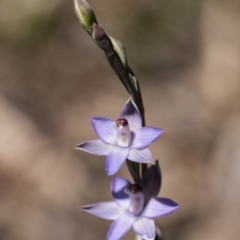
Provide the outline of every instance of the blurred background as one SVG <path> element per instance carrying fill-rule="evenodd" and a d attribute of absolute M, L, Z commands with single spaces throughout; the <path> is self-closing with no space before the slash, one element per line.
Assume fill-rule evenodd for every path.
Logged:
<path fill-rule="evenodd" d="M 129 96 L 108 64 L 103 53 L 93 42 L 80 25 L 74 13 L 72 1 L 60 0 L 21 0 L 17 1 L 1 0 L 0 5 L 0 240 L 7 240 L 80 240 L 105 239 L 110 223 L 80 211 L 75 207 L 96 202 L 112 200 L 109 188 L 111 179 L 105 175 L 105 157 L 94 156 L 71 148 L 82 141 L 96 138 L 90 123 L 90 117 L 99 116 L 117 119 L 122 108 Z M 89 0 L 96 14 L 99 24 L 104 27 L 107 33 L 123 43 L 127 51 L 129 64 L 140 81 L 146 113 L 147 125 L 160 127 L 165 130 L 165 135 L 150 147 L 155 157 L 159 159 L 163 175 L 163 183 L 160 196 L 170 198 L 181 204 L 181 209 L 174 214 L 158 220 L 164 231 L 167 240 L 197 240 L 208 239 L 215 240 L 224 239 L 239 240 L 240 230 L 240 160 L 240 4 L 240 0 L 130 0 L 107 0 L 103 1 Z M 130 178 L 125 165 L 119 175 Z M 134 235 L 131 231 L 125 239 L 132 240 Z"/>

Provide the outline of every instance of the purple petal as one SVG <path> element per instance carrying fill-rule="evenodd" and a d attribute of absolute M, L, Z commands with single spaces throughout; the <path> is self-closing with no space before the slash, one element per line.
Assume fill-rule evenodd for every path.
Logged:
<path fill-rule="evenodd" d="M 147 127 L 143 127 L 134 131 L 132 135 L 133 135 L 133 138 L 130 147 L 133 148 L 144 148 L 151 144 L 155 141 L 162 135 L 164 131 L 163 130 L 159 128 Z"/>
<path fill-rule="evenodd" d="M 175 211 L 179 208 L 179 205 L 175 202 L 170 199 L 164 198 L 152 198 L 147 205 L 143 213 L 142 212 L 142 216 L 153 219 L 154 218 L 162 217 L 171 213 Z"/>
<path fill-rule="evenodd" d="M 76 149 L 82 150 L 89 153 L 97 155 L 102 155 L 100 156 L 108 155 L 114 147 L 115 146 L 111 145 L 105 143 L 99 139 L 95 140 L 93 140 L 84 142 L 74 147 Z"/>
<path fill-rule="evenodd" d="M 131 183 L 127 180 L 123 178 L 117 177 L 115 177 L 112 181 L 111 188 L 112 194 L 114 199 L 117 204 L 125 209 L 127 209 L 129 205 L 129 195 L 125 193 L 125 190 Z"/>
<path fill-rule="evenodd" d="M 105 142 L 109 144 L 111 144 L 115 145 L 116 143 L 116 133 L 115 122 L 110 119 L 106 118 L 92 118 L 91 120 L 94 130 L 100 139 Z"/>
<path fill-rule="evenodd" d="M 90 205 L 82 206 L 83 207 L 78 207 L 78 209 L 82 210 L 98 217 L 109 220 L 115 220 L 121 217 L 124 213 L 124 209 L 120 207 L 113 201 L 111 202 L 102 202 Z"/>
<path fill-rule="evenodd" d="M 128 159 L 135 162 L 144 163 L 152 163 L 152 164 L 154 163 L 152 154 L 151 153 L 149 149 L 147 148 L 143 149 L 139 149 L 141 150 L 135 149 L 130 149 L 129 152 Z"/>
<path fill-rule="evenodd" d="M 123 238 L 127 233 L 131 227 L 135 220 L 135 218 L 133 215 L 123 214 L 120 218 L 114 221 L 110 227 L 110 228 L 107 235 L 107 240 L 119 240 Z"/>
<path fill-rule="evenodd" d="M 156 226 L 154 220 L 141 217 L 136 220 L 136 221 L 133 225 L 133 229 L 136 233 L 137 234 L 143 238 L 149 240 L 154 240 L 156 233 Z"/>
<path fill-rule="evenodd" d="M 160 190 L 161 185 L 161 181 L 162 177 L 160 167 L 158 161 L 156 161 L 156 163 L 148 168 L 147 169 L 144 174 L 140 182 L 140 185 L 144 193 L 145 198 L 148 199 L 155 197 L 157 197 L 158 194 Z"/>
<path fill-rule="evenodd" d="M 118 172 L 120 168 L 121 168 L 125 161 L 128 155 L 129 150 L 128 148 L 118 147 L 120 146 L 115 146 L 112 150 L 108 155 L 106 161 L 106 171 L 108 175 L 113 175 L 117 172 Z"/>
<path fill-rule="evenodd" d="M 130 98 L 126 103 L 120 115 L 120 118 L 125 118 L 128 122 L 129 126 L 132 131 L 134 131 L 134 130 L 142 127 L 142 119 L 138 110 L 135 104 L 134 104 L 132 99 Z"/>

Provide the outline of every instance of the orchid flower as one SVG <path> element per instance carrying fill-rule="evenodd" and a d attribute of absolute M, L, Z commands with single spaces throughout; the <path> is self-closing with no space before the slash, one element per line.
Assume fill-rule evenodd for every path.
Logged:
<path fill-rule="evenodd" d="M 110 220 L 114 220 L 108 232 L 106 239 L 109 240 L 119 240 L 123 238 L 132 227 L 136 234 L 142 238 L 148 240 L 153 240 L 156 235 L 156 226 L 153 219 L 165 216 L 175 211 L 179 208 L 178 204 L 171 200 L 166 198 L 157 198 L 161 183 L 161 174 L 158 168 L 158 164 L 150 166 L 139 184 L 132 184 L 126 179 L 118 177 L 113 178 L 111 186 L 111 190 L 114 200 L 109 202 L 102 202 L 81 207 L 79 209 L 104 219 Z M 148 189 L 152 189 L 150 193 Z"/>
<path fill-rule="evenodd" d="M 81 143 L 74 148 L 93 154 L 107 156 L 106 161 L 106 171 L 108 175 L 112 175 L 119 171 L 119 170 L 124 163 L 126 159 L 128 159 L 134 162 L 145 163 L 154 163 L 152 155 L 150 151 L 147 147 L 158 139 L 163 132 L 163 130 L 159 128 L 149 127 L 142 127 L 142 119 L 140 114 L 136 106 L 131 98 L 130 98 L 124 106 L 119 118 L 115 121 L 107 118 L 102 118 L 100 117 L 91 119 L 92 125 L 99 139 L 95 140 L 92 140 Z"/>

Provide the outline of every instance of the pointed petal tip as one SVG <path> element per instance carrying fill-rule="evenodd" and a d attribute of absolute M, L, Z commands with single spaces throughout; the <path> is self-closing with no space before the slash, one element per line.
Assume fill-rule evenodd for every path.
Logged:
<path fill-rule="evenodd" d="M 163 135 L 165 131 L 161 128 L 151 127 L 156 131 L 157 135 L 156 133 L 157 137 L 156 140 Z"/>
<path fill-rule="evenodd" d="M 129 100 L 133 106 L 139 111 L 137 106 L 132 97 L 131 96 L 127 102 L 128 104 Z"/>
<path fill-rule="evenodd" d="M 83 206 L 77 206 L 76 208 L 81 211 L 84 210 Z"/>
<path fill-rule="evenodd" d="M 128 104 L 130 104 L 128 103 L 133 101 L 131 97 L 125 102 L 124 106 Z"/>
<path fill-rule="evenodd" d="M 86 210 L 84 211 L 91 210 L 94 206 L 94 204 L 89 204 L 91 205 L 79 206 L 76 208 L 80 210 Z"/>
<path fill-rule="evenodd" d="M 107 168 L 105 169 L 108 176 L 110 176 L 114 175 L 114 173 L 110 173 Z"/>
<path fill-rule="evenodd" d="M 160 132 L 159 137 L 163 135 L 165 132 L 165 130 L 164 130 L 160 128 L 159 127 Z"/>
<path fill-rule="evenodd" d="M 88 205 L 76 207 L 80 210 L 87 211 L 88 211 L 95 207 L 97 205 L 95 204 L 90 204 Z"/>
<path fill-rule="evenodd" d="M 108 176 L 112 176 L 116 174 L 118 171 L 119 170 L 111 171 L 113 170 L 109 170 L 109 169 L 106 165 L 105 169 Z"/>
<path fill-rule="evenodd" d="M 90 120 L 92 122 L 95 120 L 99 119 L 101 117 L 91 117 Z"/>
<path fill-rule="evenodd" d="M 92 140 L 86 141 L 75 146 L 74 149 L 80 150 L 91 154 L 102 156 L 104 156 L 108 155 L 114 146 L 110 145 L 111 144 L 106 144 L 106 143 L 99 139 L 94 139 L 96 140 Z"/>
<path fill-rule="evenodd" d="M 86 142 L 81 142 L 83 143 L 80 143 L 72 147 L 74 150 L 84 150 L 84 147 L 83 147 Z"/>
<path fill-rule="evenodd" d="M 112 172 L 111 173 L 111 169 L 109 172 L 109 169 L 107 165 L 107 161 L 106 160 L 105 166 L 105 170 L 107 174 L 107 176 L 112 176 L 116 173 Z"/>
<path fill-rule="evenodd" d="M 109 170 L 106 166 L 106 172 L 108 176 L 113 176 L 117 174 L 117 172 L 121 169 L 119 168 L 120 169 L 116 169 L 113 171 L 114 170 Z"/>
<path fill-rule="evenodd" d="M 71 147 L 75 150 L 78 149 L 80 149 L 80 144 L 76 145 Z"/>

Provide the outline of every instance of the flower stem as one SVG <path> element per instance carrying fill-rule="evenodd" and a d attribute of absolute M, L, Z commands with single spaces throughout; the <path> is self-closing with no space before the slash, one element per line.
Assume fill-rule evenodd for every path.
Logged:
<path fill-rule="evenodd" d="M 98 25 L 96 17 L 94 12 L 89 4 L 84 0 L 75 0 L 75 10 L 80 22 L 84 28 L 92 38 L 95 43 L 103 50 L 110 65 L 117 75 L 137 106 L 142 118 L 142 126 L 145 126 L 145 122 L 144 109 L 140 87 L 139 83 L 136 77 L 131 69 L 127 64 L 127 58 L 124 47 L 122 45 L 119 41 L 109 37 L 101 26 Z M 147 168 L 147 164 L 141 164 L 127 160 L 127 165 L 130 172 L 135 182 L 138 182 L 143 175 Z"/>

